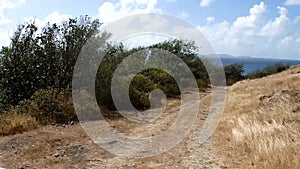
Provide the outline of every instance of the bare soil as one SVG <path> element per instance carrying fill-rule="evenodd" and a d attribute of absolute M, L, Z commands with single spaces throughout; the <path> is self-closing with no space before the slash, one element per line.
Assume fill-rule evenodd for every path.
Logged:
<path fill-rule="evenodd" d="M 157 156 L 144 158 L 129 158 L 117 156 L 108 152 L 100 147 L 91 140 L 84 131 L 79 124 L 59 126 L 55 125 L 51 126 L 46 126 L 21 134 L 10 136 L 0 137 L 0 163 L 1 167 L 5 167 L 11 169 L 39 169 L 43 168 L 70 169 L 80 169 L 117 168 L 178 168 L 227 168 L 223 163 L 222 159 L 214 154 L 214 142 L 208 141 L 203 145 L 196 144 L 197 135 L 207 115 L 208 101 L 206 101 L 202 107 L 193 127 L 187 136 L 177 145 L 170 150 Z M 138 126 L 128 120 L 120 118 L 114 119 L 108 119 L 112 127 L 121 132 L 127 133 L 136 137 L 144 137 L 150 134 L 156 134 L 162 131 L 167 130 L 170 125 L 176 118 L 177 113 L 176 108 L 180 103 L 180 99 L 170 99 L 166 110 L 159 119 L 150 125 Z M 209 93 L 201 93 L 202 97 L 208 97 Z"/>

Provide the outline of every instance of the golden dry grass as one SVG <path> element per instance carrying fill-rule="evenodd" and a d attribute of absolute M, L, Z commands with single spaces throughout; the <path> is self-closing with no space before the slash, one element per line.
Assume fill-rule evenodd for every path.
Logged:
<path fill-rule="evenodd" d="M 7 113 L 0 115 L 0 135 L 10 135 L 20 133 L 34 129 L 38 127 L 38 122 L 33 118 L 29 115 L 23 114 L 18 114 L 15 112 L 9 112 L 11 113 Z"/>
<path fill-rule="evenodd" d="M 237 83 L 228 89 L 228 95 L 225 110 L 222 118 L 214 137 L 218 153 L 222 155 L 230 168 L 300 168 L 300 78 L 300 67 L 294 67 L 284 72 L 259 79 L 242 81 Z"/>

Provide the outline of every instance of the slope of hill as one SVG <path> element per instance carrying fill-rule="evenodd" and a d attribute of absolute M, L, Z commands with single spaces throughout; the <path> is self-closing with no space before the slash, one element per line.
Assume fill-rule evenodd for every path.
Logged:
<path fill-rule="evenodd" d="M 217 130 L 214 135 L 213 139 L 215 142 L 215 150 L 223 159 L 230 168 L 300 168 L 300 78 L 300 66 L 292 66 L 289 70 L 259 79 L 242 81 L 235 84 L 228 89 L 228 95 L 225 110 Z"/>
<path fill-rule="evenodd" d="M 296 168 L 300 168 L 300 66 L 295 66 L 286 71 L 259 79 L 241 81 L 228 88 L 228 95 L 223 115 L 218 127 L 211 139 L 203 145 L 195 145 L 195 140 L 207 114 L 210 103 L 210 93 L 202 93 L 202 98 L 200 114 L 196 120 L 194 127 L 184 140 L 169 151 L 154 157 L 131 159 L 114 155 L 100 148 L 94 144 L 78 124 L 68 126 L 46 126 L 21 134 L 10 136 L 0 137 L 0 162 L 8 168 L 104 168 Z M 177 116 L 174 110 L 181 100 L 173 98 L 169 101 L 167 109 L 155 123 L 139 127 L 125 119 L 109 120 L 112 127 L 129 135 L 147 136 L 158 133 L 167 129 Z"/>

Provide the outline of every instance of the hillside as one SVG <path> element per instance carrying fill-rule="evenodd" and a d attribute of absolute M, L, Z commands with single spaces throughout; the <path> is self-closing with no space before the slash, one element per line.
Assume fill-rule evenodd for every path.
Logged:
<path fill-rule="evenodd" d="M 300 168 L 300 150 L 300 66 L 295 66 L 286 71 L 259 79 L 241 81 L 228 88 L 228 94 L 224 113 L 217 129 L 212 138 L 203 145 L 195 145 L 196 133 L 201 127 L 206 116 L 210 101 L 210 93 L 202 93 L 202 98 L 200 114 L 196 120 L 194 127 L 181 143 L 169 151 L 154 157 L 132 159 L 116 156 L 100 148 L 91 141 L 78 124 L 66 125 L 51 125 L 43 127 L 21 134 L 10 136 L 0 137 L 0 159 L 1 167 L 14 168 L 106 168 Z M 125 133 L 141 136 L 166 130 L 176 117 L 174 109 L 179 103 L 179 99 L 174 98 L 169 100 L 167 109 L 155 123 L 147 125 L 142 128 L 124 119 L 109 120 L 111 126 Z"/>
<path fill-rule="evenodd" d="M 225 110 L 221 121 L 214 135 L 213 139 L 216 143 L 215 150 L 223 159 L 230 168 L 300 168 L 300 79 L 300 66 L 292 66 L 289 70 L 259 79 L 255 80 L 247 80 L 239 82 L 230 87 L 228 91 L 228 95 Z"/>

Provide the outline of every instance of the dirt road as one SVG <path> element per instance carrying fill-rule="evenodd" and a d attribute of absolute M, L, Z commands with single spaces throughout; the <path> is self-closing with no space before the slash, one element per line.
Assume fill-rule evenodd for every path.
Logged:
<path fill-rule="evenodd" d="M 187 136 L 177 145 L 168 151 L 156 156 L 143 158 L 129 158 L 117 156 L 106 151 L 95 144 L 91 140 L 83 130 L 79 124 L 60 126 L 46 126 L 26 133 L 10 136 L 0 138 L 0 162 L 7 168 L 25 168 L 34 168 L 38 169 L 45 168 L 56 168 L 60 169 L 70 168 L 91 169 L 106 168 L 183 168 L 227 168 L 222 163 L 222 159 L 218 158 L 214 153 L 213 142 L 207 141 L 204 145 L 197 142 L 199 132 L 208 113 L 207 106 L 209 99 L 206 99 L 206 106 L 202 106 L 193 127 Z M 139 137 L 152 136 L 168 129 L 177 116 L 177 107 L 180 103 L 180 99 L 169 99 L 166 111 L 153 123 L 147 125 L 139 126 L 125 119 L 120 119 L 108 120 L 111 126 L 117 130 L 131 136 Z M 210 94 L 205 93 L 201 94 L 202 98 L 208 98 Z"/>

